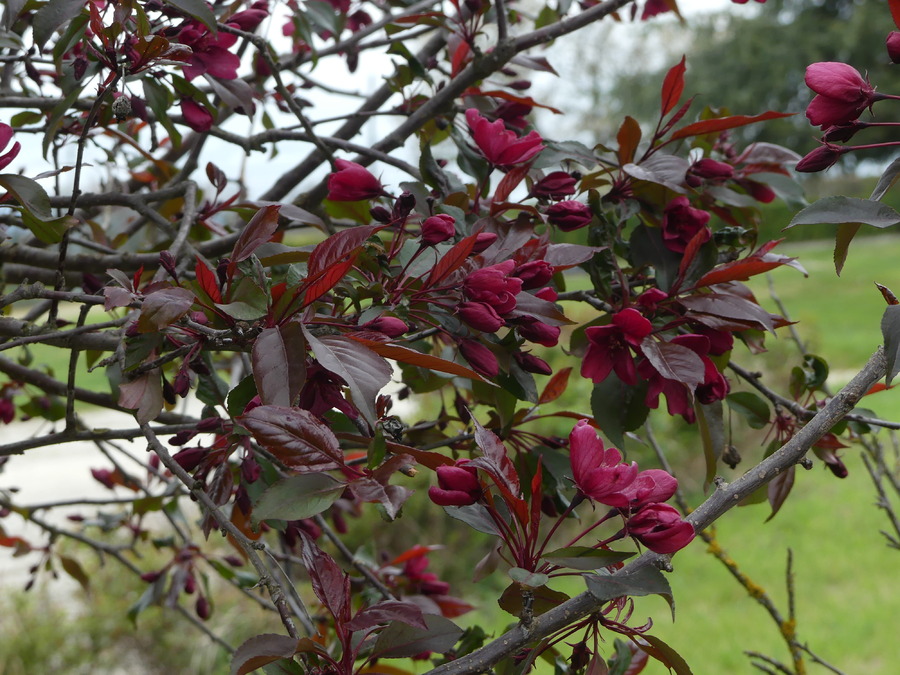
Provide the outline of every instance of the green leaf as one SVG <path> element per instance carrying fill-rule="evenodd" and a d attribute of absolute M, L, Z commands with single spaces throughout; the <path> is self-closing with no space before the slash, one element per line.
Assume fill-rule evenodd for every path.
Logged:
<path fill-rule="evenodd" d="M 51 0 L 37 11 L 33 18 L 33 37 L 36 45 L 40 51 L 56 30 L 75 17 L 80 13 L 85 4 L 83 0 Z"/>
<path fill-rule="evenodd" d="M 210 6 L 203 0 L 163 0 L 168 4 L 203 23 L 215 35 L 217 32 L 216 18 Z"/>
<path fill-rule="evenodd" d="M 59 559 L 64 571 L 82 587 L 85 592 L 90 593 L 90 579 L 78 561 L 67 556 L 60 555 Z"/>
<path fill-rule="evenodd" d="M 744 417 L 751 428 L 760 429 L 768 425 L 770 418 L 770 413 L 768 405 L 761 397 L 751 392 L 734 392 L 727 395 L 726 402 L 731 409 Z"/>
<path fill-rule="evenodd" d="M 870 196 L 869 200 L 880 200 L 884 195 L 894 184 L 900 176 L 900 157 L 893 160 L 883 173 Z"/>
<path fill-rule="evenodd" d="M 138 600 L 128 609 L 127 616 L 136 628 L 138 615 L 147 608 L 155 604 L 158 604 L 164 596 L 168 577 L 167 573 L 163 573 L 154 581 L 150 584 Z"/>
<path fill-rule="evenodd" d="M 23 222 L 34 235 L 41 241 L 48 244 L 57 244 L 62 241 L 64 233 L 78 224 L 77 218 L 70 216 L 64 216 L 50 220 L 42 220 L 34 216 L 27 210 L 22 213 Z"/>
<path fill-rule="evenodd" d="M 263 520 L 276 519 L 288 521 L 306 519 L 323 512 L 338 500 L 346 485 L 323 473 L 309 473 L 286 477 L 269 486 L 261 495 L 253 507 L 252 521 L 255 526 Z"/>
<path fill-rule="evenodd" d="M 46 219 L 50 218 L 52 214 L 48 195 L 42 186 L 32 179 L 16 174 L 0 174 L 0 186 L 6 190 L 35 218 Z"/>
<path fill-rule="evenodd" d="M 53 141 L 57 136 L 59 130 L 66 116 L 66 113 L 70 110 L 82 91 L 83 87 L 80 84 L 73 87 L 57 105 L 53 108 L 47 121 L 42 144 L 42 152 L 45 159 L 47 158 L 50 146 Z M 50 214 L 48 209 L 48 212 L 43 214 L 35 213 L 35 215 L 40 215 L 48 218 Z"/>
<path fill-rule="evenodd" d="M 643 566 L 634 571 L 623 570 L 613 574 L 587 574 L 583 575 L 590 593 L 599 601 L 606 601 L 625 596 L 638 597 L 638 596 L 657 595 L 663 597 L 670 606 L 674 620 L 675 607 L 672 592 L 668 582 L 659 570 L 650 566 Z"/>
<path fill-rule="evenodd" d="M 852 198 L 841 196 L 834 196 L 821 199 L 798 212 L 785 229 L 798 225 L 817 224 L 861 223 L 880 228 L 884 228 L 900 224 L 900 213 L 890 207 L 875 200 Z"/>
<path fill-rule="evenodd" d="M 591 397 L 591 410 L 596 422 L 605 436 L 616 446 L 623 447 L 625 439 L 624 434 L 640 427 L 646 419 L 649 410 L 645 403 L 647 383 L 643 381 L 633 388 L 624 384 L 613 372 L 604 381 L 594 385 Z"/>
<path fill-rule="evenodd" d="M 589 571 L 595 570 L 622 562 L 634 556 L 634 552 L 623 552 L 599 549 L 583 546 L 573 546 L 559 549 L 544 554 L 543 559 L 552 564 L 574 569 Z"/>
<path fill-rule="evenodd" d="M 695 408 L 697 415 L 697 421 L 703 445 L 706 464 L 705 486 L 709 485 L 715 477 L 717 463 L 728 444 L 726 436 L 723 415 L 723 407 L 721 401 L 716 401 L 710 404 L 697 404 Z"/>
<path fill-rule="evenodd" d="M 881 328 L 883 336 L 885 354 L 887 365 L 887 372 L 886 383 L 889 387 L 891 382 L 900 370 L 900 305 L 891 305 L 886 308 L 881 321 Z"/>
<path fill-rule="evenodd" d="M 545 585 L 549 581 L 549 577 L 545 574 L 541 573 L 531 572 L 525 569 L 518 567 L 512 567 L 508 573 L 511 578 L 520 585 L 530 588 L 538 588 Z"/>
<path fill-rule="evenodd" d="M 861 223 L 843 223 L 838 225 L 835 242 L 834 259 L 836 273 L 839 277 L 846 260 L 850 243 L 862 225 Z"/>

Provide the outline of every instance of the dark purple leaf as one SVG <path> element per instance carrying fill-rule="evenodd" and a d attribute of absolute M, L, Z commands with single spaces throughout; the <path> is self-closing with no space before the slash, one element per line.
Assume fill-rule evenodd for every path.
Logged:
<path fill-rule="evenodd" d="M 371 236 L 386 226 L 382 224 L 376 225 L 360 226 L 343 230 L 329 237 L 316 246 L 311 253 L 308 264 L 308 278 L 312 279 L 318 276 L 329 268 L 353 255 L 361 245 L 367 241 Z"/>
<path fill-rule="evenodd" d="M 773 318 L 770 314 L 757 304 L 747 299 L 728 293 L 710 293 L 684 297 L 679 301 L 692 313 L 706 314 L 726 319 L 730 319 L 745 323 L 755 324 L 759 327 L 774 332 Z"/>
<path fill-rule="evenodd" d="M 775 476 L 768 484 L 767 489 L 767 495 L 772 511 L 766 520 L 766 523 L 775 516 L 785 502 L 793 487 L 795 478 L 796 466 L 792 466 Z"/>
<path fill-rule="evenodd" d="M 398 621 L 408 625 L 426 630 L 428 627 L 424 619 L 421 608 L 412 603 L 393 600 L 385 600 L 360 610 L 346 626 L 351 631 L 363 630 L 394 621 Z"/>
<path fill-rule="evenodd" d="M 252 356 L 253 378 L 263 404 L 289 407 L 294 402 L 306 379 L 305 364 L 306 345 L 300 325 L 294 321 L 279 326 L 265 329 L 259 335 L 253 345 Z"/>
<path fill-rule="evenodd" d="M 250 257 L 259 246 L 269 241 L 277 230 L 278 221 L 279 205 L 269 205 L 259 210 L 248 223 L 241 233 L 235 244 L 231 257 L 231 262 L 228 273 L 233 274 L 236 264 Z"/>
<path fill-rule="evenodd" d="M 683 383 L 692 391 L 704 380 L 705 367 L 703 361 L 694 351 L 682 345 L 669 342 L 659 342 L 652 338 L 646 337 L 641 344 L 641 350 L 650 363 L 663 378 L 679 381 Z"/>
<path fill-rule="evenodd" d="M 303 563 L 307 570 L 314 593 L 333 615 L 338 624 L 345 625 L 350 619 L 351 614 L 349 577 L 342 571 L 333 558 L 321 550 L 310 537 L 301 532 L 300 537 L 300 552 Z"/>
<path fill-rule="evenodd" d="M 424 652 L 444 653 L 452 647 L 464 632 L 450 620 L 440 615 L 427 614 L 423 616 L 427 629 L 418 628 L 399 621 L 394 621 L 379 634 L 373 650 L 373 656 L 380 658 L 402 658 L 415 656 Z"/>
<path fill-rule="evenodd" d="M 146 423 L 155 419 L 162 410 L 164 403 L 162 389 L 161 377 L 158 369 L 154 369 L 127 383 L 120 384 L 118 404 L 124 408 L 135 410 L 135 417 L 139 423 Z"/>
<path fill-rule="evenodd" d="M 396 518 L 403 504 L 411 495 L 413 491 L 402 486 L 383 484 L 374 478 L 368 477 L 363 477 L 353 481 L 350 485 L 351 490 L 362 501 L 370 503 L 380 503 L 383 507 L 387 516 L 392 520 Z"/>
<path fill-rule="evenodd" d="M 608 247 L 599 247 L 560 243 L 561 244 L 550 244 L 543 258 L 546 262 L 558 269 L 565 269 L 579 265 L 591 259 L 595 253 L 605 250 Z"/>
<path fill-rule="evenodd" d="M 342 378 L 349 388 L 353 402 L 370 424 L 374 426 L 376 419 L 374 404 L 380 390 L 390 382 L 392 370 L 387 361 L 355 340 L 341 336 L 328 336 L 316 337 L 304 328 L 304 334 L 315 357 L 323 367 Z"/>
<path fill-rule="evenodd" d="M 516 306 L 514 310 L 508 314 L 512 317 L 519 317 L 523 316 L 532 317 L 546 324 L 553 326 L 558 326 L 576 323 L 567 318 L 557 307 L 554 303 L 540 298 L 527 292 L 520 292 L 516 297 Z"/>
<path fill-rule="evenodd" d="M 887 367 L 887 371 L 886 384 L 889 386 L 891 382 L 900 370 L 900 305 L 889 305 L 885 310 L 881 323 Z"/>
<path fill-rule="evenodd" d="M 298 640 L 289 636 L 274 634 L 261 634 L 246 640 L 233 654 L 231 664 L 231 675 L 246 675 L 266 665 L 281 659 L 292 658 L 298 649 Z"/>
<path fill-rule="evenodd" d="M 686 159 L 664 153 L 657 153 L 639 164 L 629 163 L 622 167 L 623 171 L 634 178 L 665 186 L 677 193 L 685 193 L 683 185 L 686 173 L 690 167 L 690 163 Z"/>
<path fill-rule="evenodd" d="M 570 599 L 568 595 L 562 592 L 554 590 L 546 586 L 530 589 L 533 597 L 532 612 L 534 616 L 538 616 Z M 522 587 L 517 583 L 511 583 L 504 591 L 498 601 L 499 606 L 505 611 L 517 617 L 521 615 L 523 607 Z"/>
<path fill-rule="evenodd" d="M 279 406 L 264 405 L 255 408 L 236 420 L 251 432 L 256 440 L 292 469 L 307 472 L 319 472 L 338 468 L 344 464 L 343 454 L 340 449 L 338 441 L 331 429 L 306 410 Z"/>
<path fill-rule="evenodd" d="M 513 495 L 518 496 L 521 491 L 518 475 L 512 462 L 508 457 L 506 448 L 497 435 L 483 427 L 473 416 L 472 421 L 475 427 L 475 440 L 484 455 L 471 461 L 468 465 L 483 469 L 493 477 L 497 484 L 503 486 Z"/>
<path fill-rule="evenodd" d="M 153 292 L 146 296 L 143 300 L 138 321 L 138 330 L 143 333 L 156 332 L 174 323 L 186 314 L 190 309 L 195 299 L 194 293 L 186 289 L 177 287 L 167 287 Z"/>

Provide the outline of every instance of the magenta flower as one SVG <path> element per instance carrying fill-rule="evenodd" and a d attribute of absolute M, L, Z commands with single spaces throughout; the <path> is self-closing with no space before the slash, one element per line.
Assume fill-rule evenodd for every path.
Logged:
<path fill-rule="evenodd" d="M 189 98 L 181 99 L 181 108 L 185 123 L 193 130 L 200 133 L 208 132 L 214 122 L 214 118 L 206 107 Z"/>
<path fill-rule="evenodd" d="M 596 383 L 604 380 L 613 370 L 623 383 L 632 386 L 637 383 L 637 373 L 631 349 L 638 349 L 643 339 L 652 332 L 652 324 L 634 308 L 628 308 L 613 315 L 610 325 L 589 327 L 585 331 L 588 342 L 588 348 L 581 367 L 581 375 Z"/>
<path fill-rule="evenodd" d="M 495 378 L 499 373 L 499 364 L 497 358 L 489 348 L 475 340 L 465 339 L 459 342 L 460 352 L 472 368 L 479 374 L 488 378 Z"/>
<path fill-rule="evenodd" d="M 654 552 L 664 554 L 673 553 L 687 546 L 694 538 L 696 534 L 692 524 L 683 520 L 676 509 L 666 504 L 652 503 L 645 506 L 629 519 L 626 526 L 628 533 Z"/>
<path fill-rule="evenodd" d="M 659 469 L 650 469 L 648 470 L 640 471 L 631 483 L 620 491 L 620 496 L 627 501 L 627 508 L 634 511 L 652 503 L 668 501 L 675 493 L 678 486 L 677 479 L 667 472 Z"/>
<path fill-rule="evenodd" d="M 807 108 L 806 115 L 811 124 L 825 128 L 834 125 L 846 124 L 858 118 L 863 111 L 879 98 L 874 89 L 855 68 L 847 64 L 836 62 L 820 62 L 807 66 L 805 78 L 807 86 L 817 94 Z"/>
<path fill-rule="evenodd" d="M 829 143 L 826 143 L 821 145 L 809 153 L 797 163 L 795 170 L 799 172 L 818 172 L 829 168 L 835 164 L 838 160 L 849 149 Z"/>
<path fill-rule="evenodd" d="M 623 464 L 621 452 L 614 448 L 605 449 L 601 440 L 586 420 L 579 420 L 569 435 L 570 460 L 575 486 L 588 498 L 610 506 L 623 507 L 628 505 L 628 500 L 621 495 L 622 491 L 630 485 L 639 474 L 637 463 Z"/>
<path fill-rule="evenodd" d="M 572 231 L 578 229 L 587 225 L 592 221 L 593 215 L 590 209 L 586 204 L 573 200 L 566 200 L 554 204 L 547 208 L 546 214 L 549 222 L 563 231 Z"/>
<path fill-rule="evenodd" d="M 534 131 L 522 137 L 517 136 L 514 132 L 507 130 L 502 120 L 490 122 L 479 114 L 476 109 L 468 109 L 465 115 L 475 143 L 486 159 L 495 166 L 504 168 L 528 162 L 535 158 L 543 149 L 542 139 L 538 133 Z"/>
<path fill-rule="evenodd" d="M 0 170 L 6 167 L 14 160 L 21 150 L 20 142 L 15 142 L 9 150 L 0 156 Z M 4 150 L 12 139 L 14 132 L 13 128 L 9 125 L 4 123 L 0 123 L 0 151 Z"/>
<path fill-rule="evenodd" d="M 16 411 L 15 406 L 12 400 L 8 398 L 0 398 L 0 422 L 8 424 L 14 420 Z"/>
<path fill-rule="evenodd" d="M 446 241 L 455 235 L 455 219 L 451 216 L 444 214 L 439 214 L 427 218 L 423 223 L 421 229 L 421 237 L 422 243 L 428 246 L 432 246 Z"/>
<path fill-rule="evenodd" d="M 190 48 L 192 53 L 187 57 L 189 64 L 183 67 L 186 79 L 190 80 L 207 73 L 212 76 L 222 79 L 237 79 L 237 70 L 240 65 L 240 58 L 227 50 L 237 42 L 237 35 L 221 32 L 214 38 L 206 27 L 197 21 L 188 24 L 180 31 L 175 39 L 180 43 Z"/>
<path fill-rule="evenodd" d="M 469 460 L 461 460 L 454 466 L 447 465 L 439 466 L 436 470 L 439 485 L 430 487 L 428 491 L 429 497 L 435 504 L 442 506 L 466 506 L 476 503 L 482 494 L 482 489 L 478 480 L 476 469 L 464 465 Z"/>
<path fill-rule="evenodd" d="M 729 164 L 709 158 L 703 158 L 692 164 L 687 174 L 703 179 L 711 181 L 723 181 L 732 178 L 734 174 L 734 168 Z"/>
<path fill-rule="evenodd" d="M 561 171 L 556 171 L 548 174 L 543 178 L 534 184 L 531 191 L 532 196 L 540 198 L 559 199 L 575 194 L 576 179 L 568 173 Z"/>
<path fill-rule="evenodd" d="M 516 277 L 509 276 L 517 266 L 513 260 L 508 260 L 503 262 L 477 270 L 469 275 L 463 283 L 463 291 L 466 297 L 471 300 L 488 304 L 500 315 L 506 314 L 515 309 L 516 303 L 515 297 L 522 289 L 522 280 Z"/>
<path fill-rule="evenodd" d="M 502 327 L 505 322 L 489 304 L 482 302 L 463 302 L 458 306 L 457 311 L 460 318 L 466 323 L 477 330 L 489 333 L 494 333 Z"/>
<path fill-rule="evenodd" d="M 691 207 L 689 199 L 683 195 L 675 198 L 665 207 L 662 223 L 662 234 L 664 245 L 670 250 L 677 253 L 684 253 L 690 241 L 696 236 L 700 236 L 703 244 L 711 238 L 711 232 L 707 226 L 710 216 L 708 212 Z"/>
<path fill-rule="evenodd" d="M 328 178 L 328 188 L 329 192 L 327 198 L 332 201 L 345 202 L 360 201 L 374 198 L 383 195 L 384 191 L 378 179 L 362 166 L 356 163 L 338 158 L 335 162 L 338 171 L 331 174 Z"/>
<path fill-rule="evenodd" d="M 247 9 L 236 13 L 227 19 L 227 23 L 247 32 L 253 32 L 269 14 L 267 0 L 257 0 Z"/>

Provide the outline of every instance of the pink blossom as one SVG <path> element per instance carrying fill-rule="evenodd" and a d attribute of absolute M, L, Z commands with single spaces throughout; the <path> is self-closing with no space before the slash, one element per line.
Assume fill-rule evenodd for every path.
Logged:
<path fill-rule="evenodd" d="M 623 383 L 633 386 L 637 381 L 637 374 L 631 349 L 637 349 L 644 338 L 652 332 L 652 324 L 634 308 L 628 308 L 613 315 L 610 325 L 588 327 L 585 332 L 589 344 L 581 368 L 581 375 L 596 383 L 604 380 L 613 370 Z"/>
<path fill-rule="evenodd" d="M 465 114 L 467 122 L 470 128 L 474 141 L 486 159 L 495 166 L 504 168 L 528 162 L 535 158 L 543 149 L 542 139 L 538 133 L 534 131 L 522 137 L 517 136 L 514 132 L 507 130 L 502 120 L 490 122 L 479 114 L 476 109 L 468 109 Z"/>
<path fill-rule="evenodd" d="M 692 524 L 682 519 L 678 511 L 673 507 L 666 504 L 652 503 L 645 506 L 629 519 L 626 526 L 628 533 L 654 552 L 664 554 L 673 553 L 687 546 L 694 538 L 696 534 Z"/>
<path fill-rule="evenodd" d="M 237 79 L 237 70 L 240 65 L 240 58 L 227 50 L 237 42 L 237 35 L 221 32 L 214 38 L 205 25 L 195 21 L 181 29 L 176 38 L 178 42 L 190 48 L 189 64 L 183 67 L 186 79 L 190 80 L 207 73 L 212 76 L 222 79 Z"/>
<path fill-rule="evenodd" d="M 605 449 L 601 440 L 586 420 L 580 420 L 575 426 L 569 436 L 570 459 L 575 486 L 586 496 L 593 500 L 612 506 L 627 506 L 628 502 L 620 493 L 631 484 L 638 475 L 637 463 L 623 464 L 621 452 L 614 448 Z"/>
<path fill-rule="evenodd" d="M 268 7 L 268 2 L 265 0 L 257 0 L 247 9 L 236 13 L 227 19 L 227 23 L 247 32 L 253 32 L 269 14 Z"/>
<path fill-rule="evenodd" d="M 640 471 L 631 483 L 620 491 L 620 496 L 627 500 L 628 509 L 635 510 L 654 502 L 665 502 L 675 494 L 678 484 L 677 479 L 667 472 L 659 469 L 650 469 L 648 470 Z"/>
<path fill-rule="evenodd" d="M 886 38 L 886 47 L 890 60 L 895 64 L 900 63 L 900 32 L 896 31 L 892 31 Z"/>
<path fill-rule="evenodd" d="M 512 276 L 516 277 L 522 280 L 522 289 L 527 290 L 539 288 L 545 286 L 551 279 L 554 273 L 554 266 L 543 260 L 533 260 L 518 266 L 513 271 Z"/>
<path fill-rule="evenodd" d="M 874 89 L 862 75 L 850 65 L 838 62 L 820 62 L 807 66 L 805 78 L 807 86 L 817 94 L 807 108 L 806 115 L 811 123 L 824 129 L 833 125 L 845 124 L 857 119 L 864 110 L 878 99 Z"/>
<path fill-rule="evenodd" d="M 189 98 L 181 99 L 181 108 L 185 123 L 193 130 L 199 133 L 207 132 L 212 126 L 214 122 L 214 118 L 206 107 Z"/>
<path fill-rule="evenodd" d="M 385 193 L 378 179 L 362 166 L 356 163 L 341 159 L 336 159 L 335 166 L 339 169 L 328 177 L 328 188 L 329 192 L 327 198 L 332 201 L 345 202 L 360 201 L 375 198 Z"/>
<path fill-rule="evenodd" d="M 711 232 L 707 226 L 710 216 L 708 212 L 691 207 L 689 199 L 683 195 L 671 200 L 665 208 L 662 223 L 662 234 L 664 245 L 673 252 L 683 253 L 692 239 L 699 235 L 703 244 L 711 238 Z"/>

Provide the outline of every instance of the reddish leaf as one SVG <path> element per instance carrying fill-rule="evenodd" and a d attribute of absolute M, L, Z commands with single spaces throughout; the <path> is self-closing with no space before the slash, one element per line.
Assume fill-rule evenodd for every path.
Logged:
<path fill-rule="evenodd" d="M 374 405 L 380 390 L 390 382 L 392 370 L 386 360 L 355 340 L 342 336 L 322 336 L 317 338 L 304 328 L 304 333 L 311 349 L 316 358 L 323 367 L 342 378 L 349 388 L 353 402 L 369 423 L 374 427 L 376 416 Z"/>
<path fill-rule="evenodd" d="M 475 439 L 476 443 L 483 453 L 482 457 L 474 459 L 468 464 L 483 469 L 492 476 L 499 485 L 503 485 L 511 494 L 518 495 L 521 490 L 518 475 L 513 464 L 509 458 L 505 446 L 497 435 L 483 427 L 473 416 L 472 420 L 475 427 Z"/>
<path fill-rule="evenodd" d="M 305 381 L 305 359 L 306 347 L 300 324 L 293 322 L 289 322 L 280 326 L 266 329 L 260 333 L 253 345 L 252 354 L 253 377 L 260 397 L 263 404 L 290 407 L 295 400 Z"/>
<path fill-rule="evenodd" d="M 405 602 L 394 600 L 385 600 L 360 610 L 345 627 L 352 631 L 364 630 L 379 625 L 397 621 L 426 630 L 428 627 L 424 620 L 421 608 L 410 602 Z"/>
<path fill-rule="evenodd" d="M 687 125 L 676 131 L 671 136 L 672 140 L 694 136 L 720 132 L 726 130 L 759 122 L 791 116 L 796 113 L 784 113 L 772 111 L 753 116 L 740 115 L 704 120 Z"/>
<path fill-rule="evenodd" d="M 889 0 L 889 6 L 892 17 L 897 28 L 900 29 L 900 0 Z"/>
<path fill-rule="evenodd" d="M 419 352 L 402 346 L 378 342 L 349 334 L 348 338 L 360 343 L 376 354 L 385 358 L 409 364 L 474 380 L 487 381 L 474 371 L 457 363 Z"/>
<path fill-rule="evenodd" d="M 664 116 L 670 112 L 677 104 L 683 92 L 684 86 L 684 74 L 686 69 L 685 62 L 685 56 L 683 56 L 680 62 L 671 68 L 668 72 L 664 80 L 661 93 L 661 115 Z"/>
<path fill-rule="evenodd" d="M 567 387 L 569 376 L 572 370 L 572 367 L 566 367 L 554 373 L 541 394 L 538 402 L 541 404 L 549 403 L 559 398 L 565 391 Z"/>
<path fill-rule="evenodd" d="M 892 389 L 895 387 L 886 385 L 882 382 L 878 382 L 871 387 L 866 393 L 865 396 Z"/>
<path fill-rule="evenodd" d="M 261 634 L 247 640 L 233 653 L 231 664 L 231 675 L 246 675 L 266 665 L 285 658 L 292 658 L 297 651 L 298 640 L 289 636 L 274 634 Z"/>
<path fill-rule="evenodd" d="M 707 273 L 695 284 L 695 288 L 707 286 L 733 281 L 744 281 L 752 277 L 766 272 L 783 265 L 788 265 L 800 270 L 804 276 L 808 276 L 805 269 L 791 257 L 770 253 L 771 249 L 779 242 L 770 242 L 746 258 L 721 265 Z"/>
<path fill-rule="evenodd" d="M 692 390 L 703 381 L 705 369 L 702 359 L 692 350 L 682 345 L 669 342 L 659 342 L 649 337 L 641 343 L 641 350 L 650 363 L 664 378 L 681 382 Z"/>
<path fill-rule="evenodd" d="M 442 281 L 450 274 L 459 268 L 472 252 L 476 242 L 477 234 L 473 234 L 464 238 L 458 242 L 446 252 L 442 258 L 434 265 L 428 278 L 425 283 L 425 287 L 429 288 Z"/>
<path fill-rule="evenodd" d="M 204 262 L 198 257 L 195 272 L 198 284 L 213 303 L 221 303 L 222 299 L 216 276 L 214 272 L 208 268 Z"/>
<path fill-rule="evenodd" d="M 440 453 L 420 450 L 398 443 L 392 441 L 386 440 L 387 449 L 393 453 L 398 454 L 407 454 L 414 458 L 417 463 L 433 470 L 435 470 L 440 466 L 455 464 L 452 459 Z"/>
<path fill-rule="evenodd" d="M 312 588 L 318 598 L 332 614 L 339 625 L 345 625 L 351 619 L 350 588 L 349 577 L 342 571 L 332 557 L 322 551 L 309 536 L 300 532 L 300 556 L 309 575 Z"/>
<path fill-rule="evenodd" d="M 336 438 L 330 428 L 306 410 L 267 405 L 262 405 L 237 418 L 238 422 L 252 433 L 255 439 L 288 466 L 296 470 L 310 472 L 319 472 L 339 468 L 344 464 L 343 456 Z"/>
<path fill-rule="evenodd" d="M 515 167 L 507 172 L 501 180 L 496 188 L 493 200 L 498 203 L 505 202 L 511 193 L 521 182 L 527 174 L 530 168 L 529 163 Z"/>
<path fill-rule="evenodd" d="M 560 76 L 545 57 L 539 57 L 520 53 L 511 59 L 511 63 L 523 66 L 530 69 L 542 72 L 547 72 Z"/>
<path fill-rule="evenodd" d="M 354 227 L 341 231 L 329 237 L 317 245 L 310 254 L 308 265 L 308 279 L 315 279 L 337 263 L 341 262 L 354 255 L 358 248 L 374 234 L 387 226 L 383 224 Z"/>
<path fill-rule="evenodd" d="M 432 545 L 428 546 L 417 544 L 393 559 L 387 564 L 391 566 L 396 566 L 429 553 L 432 551 L 443 549 L 443 546 L 437 545 Z"/>
<path fill-rule="evenodd" d="M 163 409 L 163 400 L 161 376 L 158 367 L 129 382 L 120 384 L 118 404 L 124 408 L 135 410 L 135 417 L 139 423 L 146 423 L 155 419 Z"/>
<path fill-rule="evenodd" d="M 617 140 L 619 146 L 618 153 L 618 158 L 621 164 L 626 164 L 633 161 L 638 146 L 641 139 L 641 131 L 639 123 L 632 116 L 626 116 L 618 131 Z"/>
<path fill-rule="evenodd" d="M 279 205 L 269 205 L 259 210 L 248 223 L 243 230 L 235 243 L 229 266 L 229 275 L 232 275 L 238 263 L 250 257 L 257 248 L 270 240 L 277 230 Z"/>
<path fill-rule="evenodd" d="M 128 306 L 134 301 L 134 294 L 127 289 L 115 286 L 108 286 L 103 289 L 103 294 L 105 298 L 104 307 L 107 311 L 114 308 Z"/>
<path fill-rule="evenodd" d="M 451 74 L 453 78 L 461 71 L 469 59 L 470 51 L 468 42 L 461 39 L 458 45 L 454 52 L 451 63 Z"/>
<path fill-rule="evenodd" d="M 186 314 L 190 309 L 195 299 L 194 293 L 186 289 L 177 287 L 166 287 L 153 292 L 145 297 L 142 304 L 138 321 L 138 330 L 142 333 L 156 332 L 172 324 Z"/>
<path fill-rule="evenodd" d="M 888 287 L 876 282 L 874 283 L 882 295 L 888 305 L 895 305 L 900 304 L 896 296 Z"/>
<path fill-rule="evenodd" d="M 348 259 L 334 264 L 330 267 L 323 271 L 307 286 L 305 286 L 304 297 L 301 307 L 307 306 L 335 287 L 338 282 L 343 278 L 352 267 L 355 261 L 355 254 Z"/>
<path fill-rule="evenodd" d="M 560 110 L 550 106 L 542 104 L 530 97 L 526 96 L 519 96 L 503 90 L 498 90 L 482 91 L 477 88 L 470 88 L 460 96 L 474 95 L 475 96 L 484 96 L 503 99 L 515 103 L 526 105 L 532 107 L 537 107 L 545 109 L 557 114 L 563 114 Z"/>

